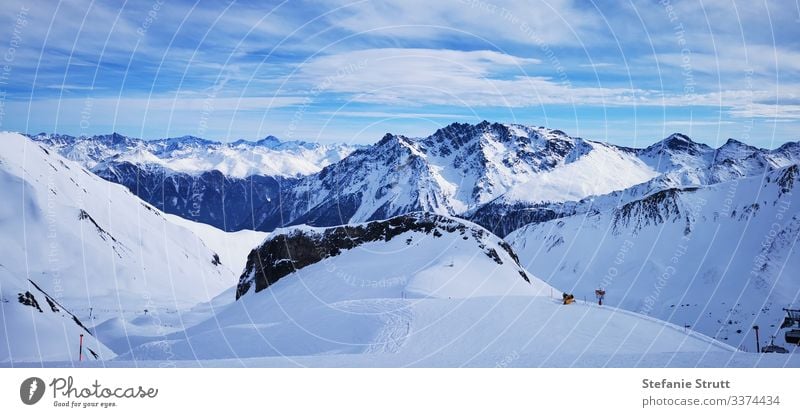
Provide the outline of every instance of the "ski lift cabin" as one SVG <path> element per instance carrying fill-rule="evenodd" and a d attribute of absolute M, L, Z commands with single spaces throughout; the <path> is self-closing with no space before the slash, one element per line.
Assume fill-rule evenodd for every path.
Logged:
<path fill-rule="evenodd" d="M 800 345 L 800 309 L 791 309 L 783 308 L 787 312 L 787 316 L 784 320 L 783 324 L 781 325 L 781 329 L 786 328 L 790 328 L 785 334 L 785 339 L 786 343 Z"/>
<path fill-rule="evenodd" d="M 761 350 L 762 353 L 780 353 L 784 354 L 789 352 L 787 349 L 782 346 L 776 345 L 775 342 L 775 336 L 771 336 L 772 340 L 770 344 L 766 346 L 764 346 Z"/>

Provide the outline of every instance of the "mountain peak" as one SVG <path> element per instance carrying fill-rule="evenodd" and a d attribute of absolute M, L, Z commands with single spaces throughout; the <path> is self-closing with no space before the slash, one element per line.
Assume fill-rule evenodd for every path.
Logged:
<path fill-rule="evenodd" d="M 256 145 L 263 146 L 271 146 L 269 147 L 276 146 L 282 144 L 282 141 L 276 137 L 272 135 L 268 135 L 268 136 L 255 142 Z"/>
<path fill-rule="evenodd" d="M 718 149 L 727 149 L 731 148 L 738 149 L 744 149 L 753 151 L 758 149 L 758 148 L 740 141 L 732 138 L 728 138 L 727 141 Z"/>
<path fill-rule="evenodd" d="M 677 132 L 673 133 L 663 140 L 667 143 L 679 143 L 683 144 L 686 143 L 693 144 L 695 143 L 691 138 L 684 134 Z"/>
<path fill-rule="evenodd" d="M 504 140 L 510 136 L 508 127 L 502 124 L 494 123 L 485 120 L 477 124 L 461 123 L 456 122 L 439 129 L 424 140 L 430 145 L 435 144 L 447 147 L 451 146 L 457 149 L 474 141 L 482 142 L 487 134 L 500 140 Z"/>
<path fill-rule="evenodd" d="M 396 136 L 392 134 L 387 132 L 381 139 L 377 144 L 378 145 L 383 144 L 392 140 L 392 139 Z"/>
<path fill-rule="evenodd" d="M 689 136 L 677 132 L 670 135 L 666 138 L 650 146 L 645 150 L 666 151 L 673 151 L 695 155 L 702 153 L 702 151 L 712 150 L 708 146 L 694 141 Z"/>

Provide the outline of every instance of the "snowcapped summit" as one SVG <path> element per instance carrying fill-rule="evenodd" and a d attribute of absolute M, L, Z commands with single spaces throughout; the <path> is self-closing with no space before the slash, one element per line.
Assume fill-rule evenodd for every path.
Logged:
<path fill-rule="evenodd" d="M 789 143 L 775 150 L 759 149 L 734 139 L 729 139 L 717 149 L 693 141 L 685 135 L 676 133 L 653 145 L 638 151 L 639 158 L 657 171 L 684 186 L 706 185 L 762 174 L 768 170 L 775 169 L 800 161 L 800 152 L 795 151 L 796 147 Z"/>
<path fill-rule="evenodd" d="M 185 136 L 155 140 L 146 142 L 142 141 L 141 145 L 159 154 L 168 154 L 174 152 L 181 151 L 185 152 L 198 151 L 211 147 L 221 145 L 221 143 L 189 135 L 185 135 Z"/>
<path fill-rule="evenodd" d="M 709 166 L 714 154 L 714 150 L 707 145 L 698 143 L 691 140 L 688 136 L 678 133 L 674 133 L 666 138 L 647 147 L 639 151 L 639 157 L 649 165 L 660 172 L 666 172 L 682 170 L 694 171 Z"/>
<path fill-rule="evenodd" d="M 693 141 L 689 136 L 681 133 L 674 133 L 661 140 L 643 149 L 643 153 L 647 154 L 660 153 L 669 153 L 676 154 L 687 153 L 696 156 L 712 151 L 713 149 L 707 145 Z"/>

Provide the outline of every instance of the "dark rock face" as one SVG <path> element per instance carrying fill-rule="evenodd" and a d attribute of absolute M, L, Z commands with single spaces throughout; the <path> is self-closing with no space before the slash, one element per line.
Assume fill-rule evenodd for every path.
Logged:
<path fill-rule="evenodd" d="M 488 203 L 472 213 L 464 217 L 469 220 L 480 225 L 500 237 L 504 237 L 515 230 L 531 223 L 539 223 L 575 214 L 574 208 L 567 207 L 563 204 L 549 203 L 534 205 L 519 203 L 512 204 L 494 203 Z"/>
<path fill-rule="evenodd" d="M 646 226 L 651 225 L 657 225 L 669 221 L 678 221 L 681 217 L 681 208 L 679 202 L 679 193 L 696 190 L 690 189 L 681 190 L 673 188 L 657 192 L 640 200 L 634 201 L 626 204 L 615 211 L 613 223 L 613 229 L 614 233 L 619 233 L 621 229 L 630 229 L 634 233 Z"/>
<path fill-rule="evenodd" d="M 220 171 L 208 171 L 196 176 L 182 173 L 169 172 L 157 167 L 150 168 L 132 164 L 128 162 L 120 162 L 94 172 L 102 178 L 123 185 L 136 195 L 164 212 L 177 215 L 187 219 L 208 224 L 227 231 L 255 228 L 253 213 L 256 208 L 272 205 L 272 201 L 277 201 L 281 187 L 290 184 L 292 180 L 255 175 L 243 179 L 224 176 Z"/>
<path fill-rule="evenodd" d="M 793 188 L 795 183 L 800 177 L 798 174 L 800 170 L 797 165 L 792 165 L 784 170 L 776 182 L 780 187 L 780 194 L 790 193 Z"/>
<path fill-rule="evenodd" d="M 18 302 L 24 305 L 30 306 L 36 309 L 40 312 L 43 312 L 38 302 L 33 294 L 28 291 L 24 293 L 18 293 Z"/>
<path fill-rule="evenodd" d="M 263 290 L 289 274 L 309 265 L 319 262 L 326 258 L 339 255 L 343 250 L 351 249 L 368 242 L 383 241 L 387 242 L 397 236 L 410 231 L 431 234 L 435 237 L 441 237 L 443 233 L 458 233 L 466 237 L 468 233 L 480 242 L 479 247 L 484 250 L 485 254 L 500 264 L 503 263 L 495 249 L 487 247 L 483 242 L 490 235 L 486 231 L 447 217 L 429 213 L 417 212 L 381 221 L 375 221 L 360 225 L 348 225 L 329 228 L 321 232 L 297 230 L 286 234 L 279 234 L 268 240 L 249 254 L 246 267 L 240 278 L 236 293 L 237 300 L 255 286 L 255 293 Z M 501 242 L 500 247 L 507 252 L 519 267 L 519 259 L 508 244 Z M 531 281 L 520 267 L 520 274 L 527 282 Z"/>

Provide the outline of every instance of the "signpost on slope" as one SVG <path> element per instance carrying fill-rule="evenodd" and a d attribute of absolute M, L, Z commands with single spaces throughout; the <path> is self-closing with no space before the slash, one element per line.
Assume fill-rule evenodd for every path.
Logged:
<path fill-rule="evenodd" d="M 603 304 L 603 300 L 605 296 L 606 292 L 603 288 L 600 288 L 595 290 L 595 294 L 598 301 L 598 304 L 602 306 Z"/>

